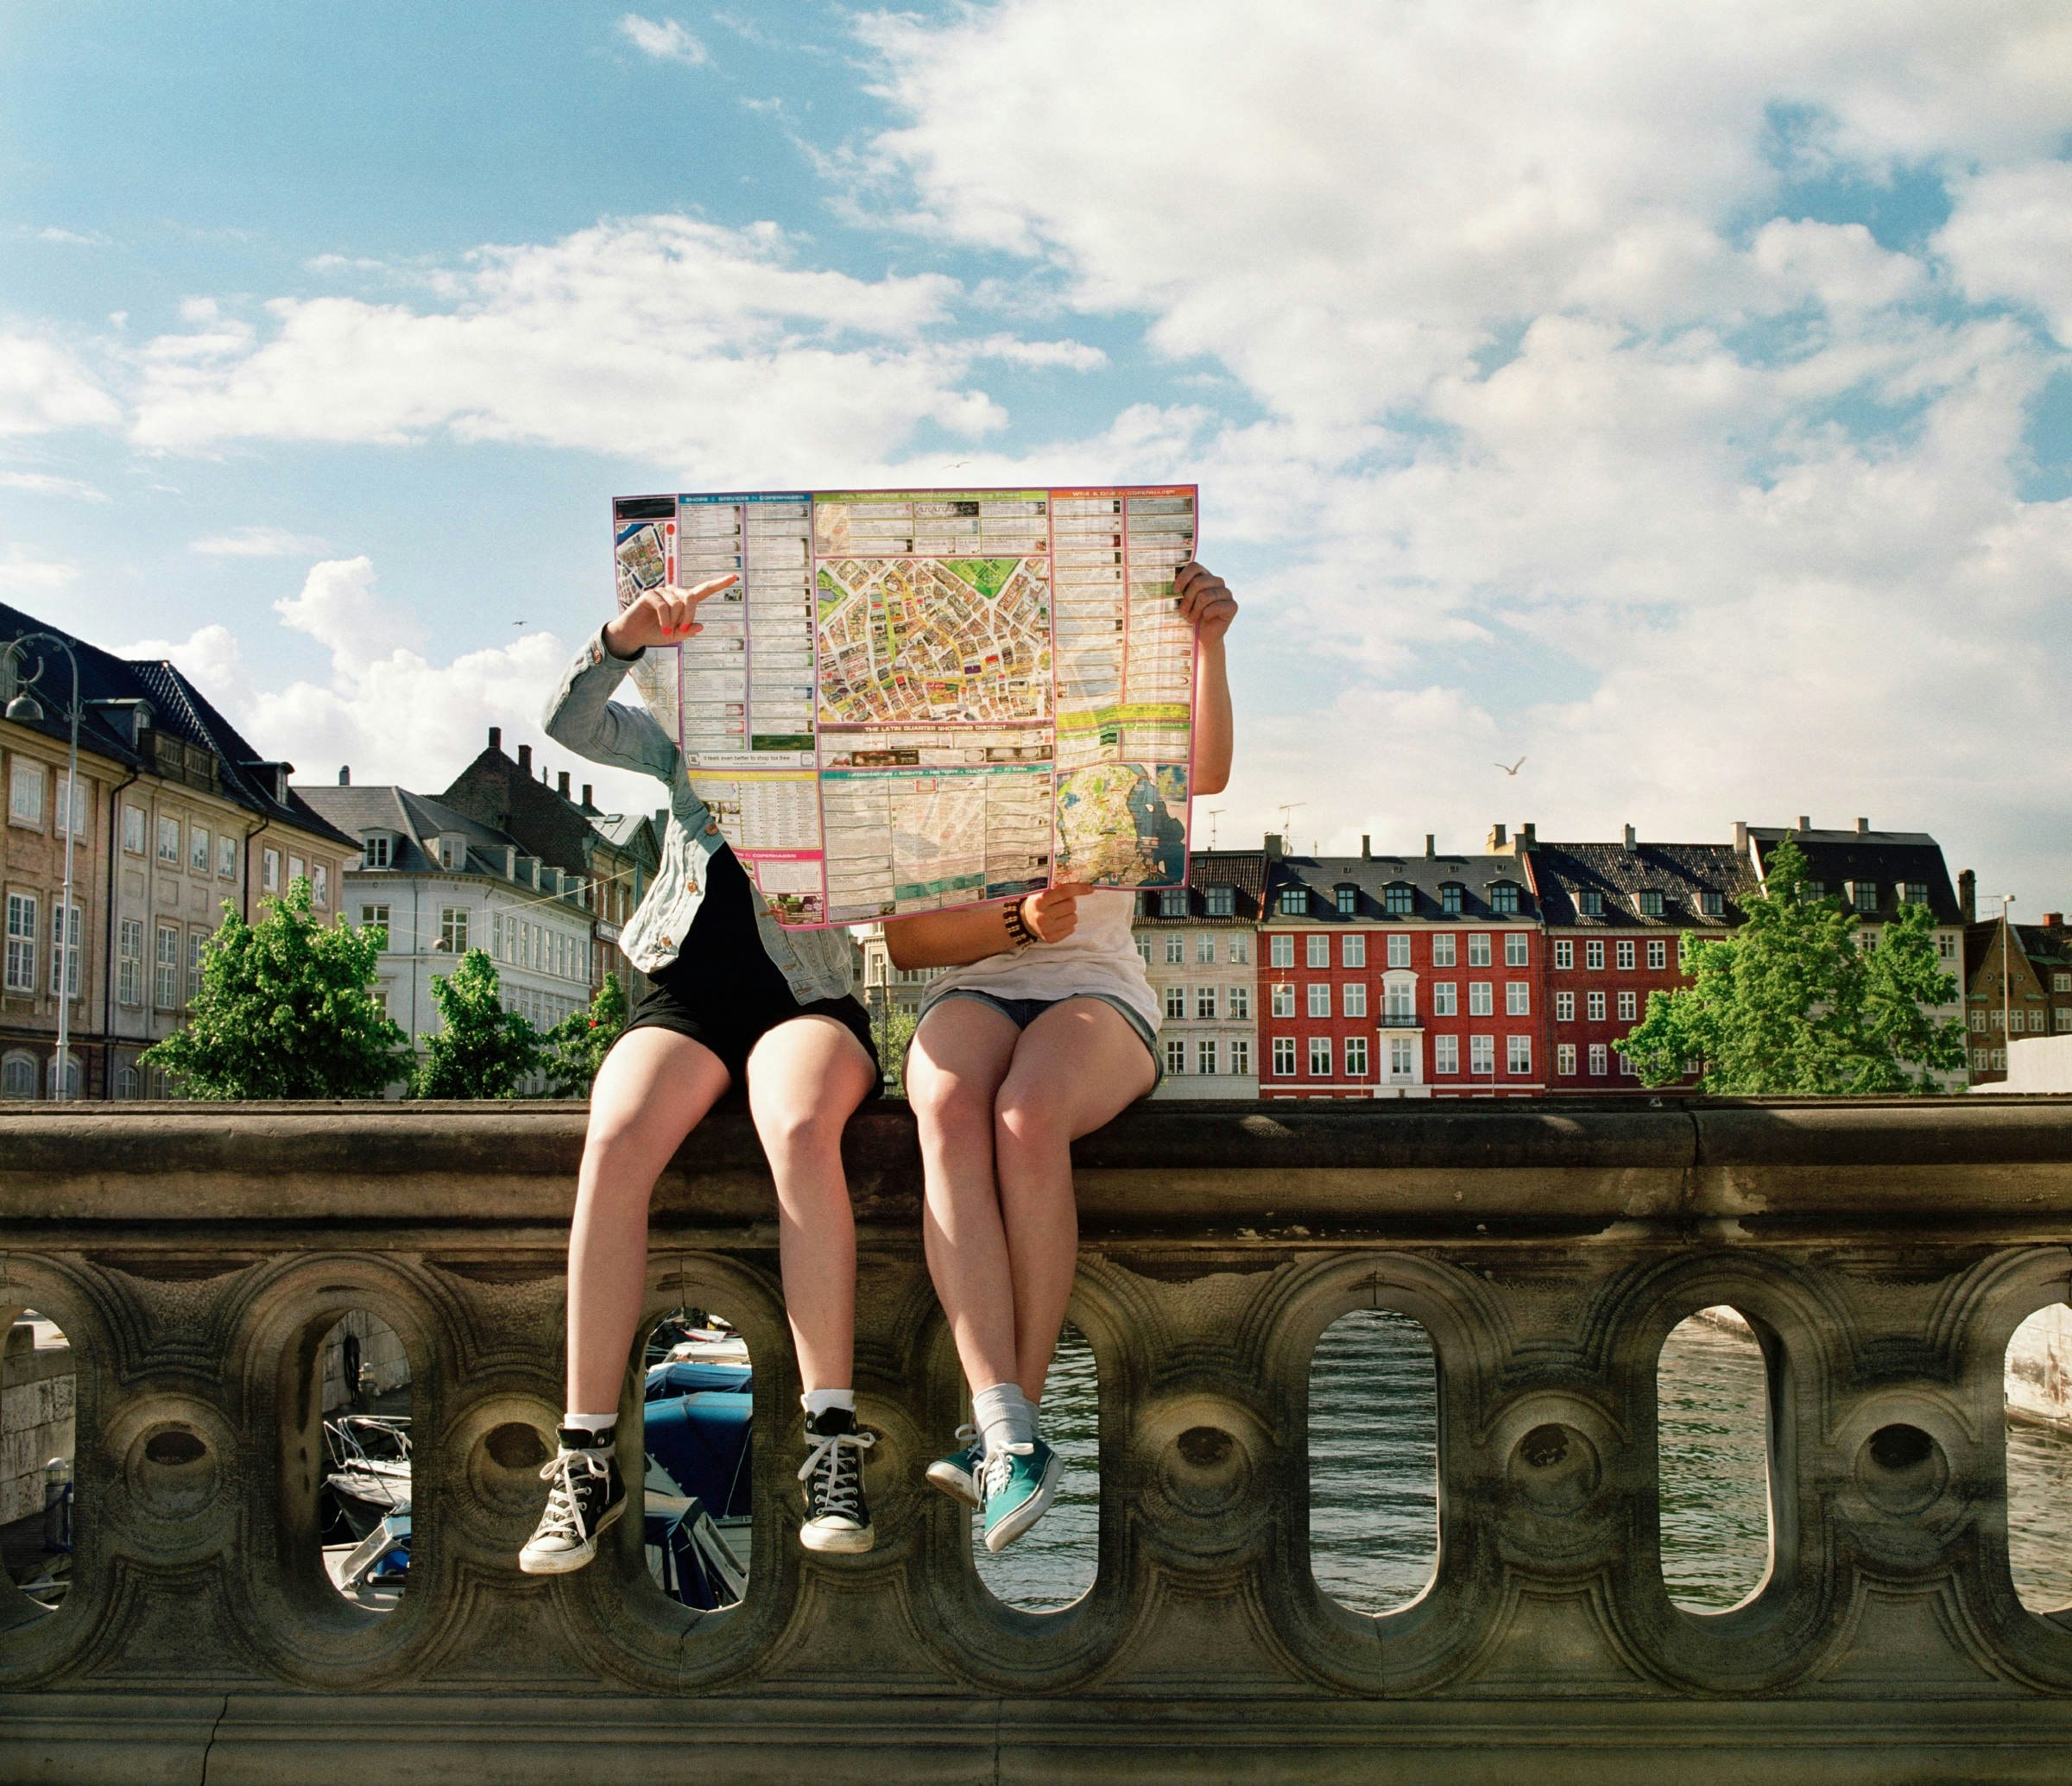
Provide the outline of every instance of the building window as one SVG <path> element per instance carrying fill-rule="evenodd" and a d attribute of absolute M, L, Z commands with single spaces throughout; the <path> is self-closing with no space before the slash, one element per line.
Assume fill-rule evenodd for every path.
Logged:
<path fill-rule="evenodd" d="M 2055 1029 L 2060 1032 L 2072 1031 L 2072 1007 L 2061 1007 L 2055 1011 Z"/>
<path fill-rule="evenodd" d="M 465 907 L 446 906 L 441 908 L 440 928 L 440 948 L 458 957 L 465 953 L 469 945 L 469 911 Z"/>
<path fill-rule="evenodd" d="M 1513 1076 L 1530 1076 L 1532 1070 L 1532 1041 L 1530 1036 L 1513 1035 L 1507 1038 L 1507 1073 Z"/>
<path fill-rule="evenodd" d="M 2045 1028 L 2045 1013 L 2041 1010 L 2032 1010 L 2029 1014 L 2029 1027 L 2031 1032 L 2042 1032 Z"/>
<path fill-rule="evenodd" d="M 2072 972 L 2053 972 L 2052 988 L 2055 994 L 2072 994 Z"/>
<path fill-rule="evenodd" d="M 1983 1033 L 1987 1026 L 1986 1013 L 1982 1011 L 1971 1013 L 1970 1027 L 1976 1032 Z"/>
<path fill-rule="evenodd" d="M 57 779 L 57 804 L 58 822 L 61 830 L 66 822 L 66 814 L 69 807 L 71 830 L 74 837 L 83 837 L 86 833 L 92 788 L 92 781 L 84 781 L 75 787 L 69 775 L 60 773 Z"/>
<path fill-rule="evenodd" d="M 392 861 L 392 838 L 387 834 L 377 833 L 366 836 L 363 841 L 363 867 L 368 869 L 388 869 Z"/>
<path fill-rule="evenodd" d="M 1860 880 L 1854 884 L 1854 908 L 1860 912 L 1875 912 L 1879 908 L 1878 882 Z"/>
<path fill-rule="evenodd" d="M 1639 1074 L 1638 1063 L 1631 1057 L 1621 1051 L 1619 1059 L 1619 1072 L 1623 1076 L 1637 1077 Z"/>
<path fill-rule="evenodd" d="M 1557 1022 L 1569 1022 L 1573 1020 L 1575 1000 L 1573 992 L 1557 992 L 1554 996 L 1555 1018 Z"/>
<path fill-rule="evenodd" d="M 1490 906 L 1493 912 L 1501 915 L 1516 914 L 1519 908 L 1519 889 L 1516 884 L 1509 881 L 1500 881 L 1494 884 L 1490 890 Z"/>
<path fill-rule="evenodd" d="M 1442 1035 L 1433 1038 L 1433 1070 L 1435 1075 L 1457 1075 L 1459 1069 L 1458 1038 L 1451 1035 Z"/>
<path fill-rule="evenodd" d="M 1637 993 L 1628 990 L 1622 990 L 1617 995 L 1617 1013 L 1619 1020 L 1630 1023 L 1637 1020 Z"/>
<path fill-rule="evenodd" d="M 1184 1076 L 1186 1071 L 1186 1046 L 1184 1039 L 1172 1038 L 1166 1041 L 1165 1047 L 1166 1073 L 1170 1076 Z"/>
<path fill-rule="evenodd" d="M 1342 986 L 1342 1015 L 1347 1018 L 1364 1018 L 1367 1013 L 1367 987 L 1363 981 L 1348 981 Z"/>
<path fill-rule="evenodd" d="M 1305 939 L 1305 964 L 1311 969 L 1324 969 L 1330 966 L 1330 937 L 1323 934 L 1311 934 Z"/>
<path fill-rule="evenodd" d="M 1358 893 L 1355 887 L 1342 886 L 1336 889 L 1336 910 L 1340 916 L 1349 917 L 1356 915 L 1358 906 Z"/>
<path fill-rule="evenodd" d="M 280 888 L 281 868 L 281 855 L 279 851 L 271 848 L 262 849 L 262 891 L 268 893 L 277 893 Z"/>
<path fill-rule="evenodd" d="M 1224 989 L 1225 1013 L 1229 1019 L 1249 1019 L 1249 988 L 1243 985 L 1230 985 Z"/>
<path fill-rule="evenodd" d="M 198 824 L 190 825 L 188 861 L 190 872 L 207 877 L 212 871 L 212 836 L 208 830 Z"/>
<path fill-rule="evenodd" d="M 312 875 L 313 904 L 319 908 L 328 908 L 328 866 L 321 863 L 313 866 Z"/>
<path fill-rule="evenodd" d="M 1616 943 L 1616 964 L 1620 970 L 1629 971 L 1634 969 L 1637 963 L 1637 944 L 1631 940 L 1621 940 Z"/>
<path fill-rule="evenodd" d="M 1333 1049 L 1331 1038 L 1324 1037 L 1311 1037 L 1308 1043 L 1308 1076 L 1313 1080 L 1329 1080 L 1332 1076 L 1332 1057 Z"/>
<path fill-rule="evenodd" d="M 1341 965 L 1349 969 L 1363 969 L 1366 964 L 1366 937 L 1364 934 L 1349 934 L 1341 938 Z"/>
<path fill-rule="evenodd" d="M 288 858 L 288 878 L 290 882 L 307 879 L 306 864 L 302 857 L 291 854 Z"/>
<path fill-rule="evenodd" d="M 1494 1076 L 1494 1038 L 1488 1035 L 1475 1035 L 1469 1038 L 1469 1070 L 1471 1075 Z"/>
<path fill-rule="evenodd" d="M 1510 981 L 1506 983 L 1506 1010 L 1507 1016 L 1530 1015 L 1530 983 L 1523 981 Z"/>
<path fill-rule="evenodd" d="M 1653 939 L 1647 943 L 1647 964 L 1650 970 L 1660 971 L 1665 969 L 1667 965 L 1667 944 L 1665 939 Z"/>
<path fill-rule="evenodd" d="M 1287 1037 L 1275 1037 L 1273 1041 L 1273 1072 L 1275 1076 L 1283 1077 L 1292 1076 L 1296 1070 L 1296 1047 L 1294 1038 Z"/>
<path fill-rule="evenodd" d="M 1447 882 L 1441 887 L 1441 903 L 1443 914 L 1450 916 L 1460 916 L 1463 909 L 1463 888 L 1459 883 Z"/>
<path fill-rule="evenodd" d="M 1140 934 L 1134 938 L 1134 945 L 1140 960 L 1147 967 L 1152 963 L 1153 956 L 1150 939 L 1147 937 Z"/>
<path fill-rule="evenodd" d="M 1207 916 L 1216 918 L 1229 918 L 1235 916 L 1235 889 L 1227 884 L 1210 887 L 1205 893 L 1204 912 Z"/>
<path fill-rule="evenodd" d="M 2005 1048 L 1992 1050 L 1992 1070 L 2004 1072 L 2006 1069 L 2007 1055 Z"/>
<path fill-rule="evenodd" d="M 1468 1009 L 1469 1016 L 1488 1016 L 1493 1014 L 1493 988 L 1491 981 L 1476 981 L 1468 983 L 1469 1003 Z"/>
<path fill-rule="evenodd" d="M 1938 933 L 1938 955 L 1941 961 L 1953 963 L 1958 957 L 1958 939 L 1955 934 L 1949 932 Z"/>
<path fill-rule="evenodd" d="M 1434 1016 L 1450 1017 L 1457 1014 L 1456 984 L 1450 981 L 1435 981 L 1432 988 Z"/>
<path fill-rule="evenodd" d="M 10 1100 L 28 1100 L 35 1098 L 36 1085 L 36 1068 L 35 1057 L 27 1053 L 17 1051 L 8 1055 L 0 1065 L 0 1095 Z"/>
<path fill-rule="evenodd" d="M 1161 890 L 1159 895 L 1159 917 L 1169 919 L 1184 918 L 1189 915 L 1187 890 L 1182 887 Z"/>
<path fill-rule="evenodd" d="M 1412 915 L 1414 909 L 1414 888 L 1403 885 L 1390 885 L 1384 889 L 1384 910 L 1389 916 L 1407 917 Z"/>
<path fill-rule="evenodd" d="M 1229 1042 L 1229 1070 L 1233 1075 L 1246 1076 L 1250 1074 L 1250 1040 L 1240 1038 Z"/>
<path fill-rule="evenodd" d="M 1823 899 L 1827 896 L 1824 880 L 1815 879 L 1806 879 L 1799 883 L 1798 891 L 1803 900 L 1810 903 Z"/>
<path fill-rule="evenodd" d="M 1415 1021 L 1415 982 L 1392 981 L 1384 988 L 1386 1018 L 1392 1023 Z"/>
<path fill-rule="evenodd" d="M 1699 909 L 1702 915 L 1709 918 L 1721 917 L 1724 913 L 1724 894 L 1716 891 L 1706 890 L 1700 893 L 1699 899 Z"/>
<path fill-rule="evenodd" d="M 9 823 L 38 830 L 42 827 L 46 772 L 42 763 L 18 757 L 12 767 L 9 786 Z"/>
<path fill-rule="evenodd" d="M 1215 937 L 1213 933 L 1205 931 L 1197 935 L 1196 942 L 1196 961 L 1197 964 L 1213 964 L 1216 959 Z"/>
<path fill-rule="evenodd" d="M 1638 893 L 1638 911 L 1643 917 L 1658 917 L 1662 915 L 1664 908 L 1663 894 L 1658 890 L 1646 889 Z"/>
<path fill-rule="evenodd" d="M 1412 966 L 1412 939 L 1408 934 L 1392 934 L 1387 939 L 1387 964 L 1390 969 L 1406 969 Z"/>
<path fill-rule="evenodd" d="M 54 902 L 52 941 L 54 947 L 50 994 L 76 1000 L 79 995 L 79 959 L 82 924 L 82 909 L 76 902 L 69 907 L 69 937 L 66 933 L 66 906 Z"/>
<path fill-rule="evenodd" d="M 1213 1076 L 1218 1073 L 1218 1043 L 1212 1039 L 1197 1041 L 1196 1054 L 1196 1071 L 1202 1076 Z"/>
<path fill-rule="evenodd" d="M 1602 970 L 1605 965 L 1605 948 L 1601 940 L 1594 940 L 1585 943 L 1585 970 Z"/>
<path fill-rule="evenodd" d="M 143 925 L 141 920 L 123 918 L 118 927 L 117 1000 L 125 1007 L 137 1007 L 142 1003 L 142 980 Z"/>
<path fill-rule="evenodd" d="M 6 901 L 6 922 L 4 986 L 7 991 L 35 994 L 37 987 L 36 972 L 38 900 L 31 894 L 9 893 Z"/>
<path fill-rule="evenodd" d="M 1328 1018 L 1330 1014 L 1330 997 L 1331 990 L 1330 982 L 1310 983 L 1306 989 L 1306 1000 L 1307 1014 L 1312 1018 Z"/>
<path fill-rule="evenodd" d="M 1905 903 L 1914 905 L 1925 905 L 1930 901 L 1927 883 L 1908 882 L 1904 885 L 1902 895 Z"/>
<path fill-rule="evenodd" d="M 1247 964 L 1249 960 L 1248 937 L 1242 934 L 1234 934 L 1229 937 L 1227 958 L 1231 964 Z"/>
<path fill-rule="evenodd" d="M 1988 1013 L 1988 1024 L 1993 1030 L 2000 1030 L 2003 1026 L 2003 1013 L 1996 1008 Z"/>
<path fill-rule="evenodd" d="M 1576 1068 L 1576 1050 L 1573 1044 L 1561 1044 L 1557 1046 L 1557 1074 L 1563 1076 L 1574 1076 Z"/>
<path fill-rule="evenodd" d="M 1505 964 L 1508 967 L 1525 967 L 1529 965 L 1529 938 L 1525 932 L 1509 932 L 1505 937 Z"/>
<path fill-rule="evenodd" d="M 218 837 L 218 873 L 220 879 L 235 880 L 237 871 L 237 843 L 232 836 L 223 836 Z"/>
<path fill-rule="evenodd" d="M 1214 1020 L 1217 1014 L 1217 988 L 1213 985 L 1197 987 L 1195 993 L 1195 1014 L 1197 1020 Z"/>
<path fill-rule="evenodd" d="M 132 1101 L 139 1099 L 141 1089 L 140 1076 L 136 1067 L 125 1064 L 118 1070 L 117 1078 L 117 1095 L 118 1099 Z"/>
<path fill-rule="evenodd" d="M 1576 904 L 1579 915 L 1589 917 L 1599 917 L 1602 915 L 1602 897 L 1601 893 L 1596 891 L 1582 891 L 1577 896 Z"/>
<path fill-rule="evenodd" d="M 1493 964 L 1491 937 L 1487 933 L 1470 933 L 1468 938 L 1468 965 L 1472 968 L 1487 968 Z"/>
<path fill-rule="evenodd" d="M 1344 1064 L 1345 1076 L 1349 1079 L 1359 1079 L 1366 1077 L 1368 1073 L 1368 1044 L 1365 1037 L 1358 1036 L 1347 1038 L 1344 1050 Z"/>
<path fill-rule="evenodd" d="M 1554 966 L 1558 970 L 1569 970 L 1573 969 L 1573 942 L 1567 940 L 1557 940 L 1554 945 Z"/>
<path fill-rule="evenodd" d="M 1275 933 L 1270 938 L 1270 966 L 1276 968 L 1289 968 L 1294 965 L 1294 937 L 1287 933 Z"/>
<path fill-rule="evenodd" d="M 1432 963 L 1435 968 L 1453 968 L 1456 963 L 1456 937 L 1451 933 L 1435 934 L 1432 939 Z"/>
<path fill-rule="evenodd" d="M 180 827 L 178 818 L 161 815 L 158 817 L 156 824 L 156 858 L 161 862 L 177 867 L 180 859 Z"/>
<path fill-rule="evenodd" d="M 1601 1044 L 1592 1044 L 1589 1050 L 1589 1070 L 1591 1076 L 1599 1077 L 1605 1076 L 1608 1071 L 1608 1051 L 1607 1045 Z"/>
<path fill-rule="evenodd" d="M 1281 915 L 1293 917 L 1308 915 L 1308 896 L 1306 889 L 1297 887 L 1283 888 L 1279 896 L 1278 909 Z"/>
<path fill-rule="evenodd" d="M 379 927 L 384 933 L 382 946 L 384 951 L 392 947 L 392 934 L 389 931 L 390 918 L 390 907 L 387 903 L 363 905 L 360 909 L 360 923 L 363 927 Z"/>
<path fill-rule="evenodd" d="M 1164 988 L 1164 1017 L 1169 1020 L 1184 1019 L 1185 1015 L 1185 988 L 1173 984 Z"/>
<path fill-rule="evenodd" d="M 209 939 L 209 932 L 197 929 L 189 931 L 187 938 L 187 997 L 190 1004 L 199 997 L 202 988 L 204 950 Z"/>
<path fill-rule="evenodd" d="M 1275 1018 L 1292 1018 L 1295 1014 L 1295 989 L 1292 983 L 1277 982 L 1273 985 L 1271 992 L 1271 1014 Z"/>
<path fill-rule="evenodd" d="M 1974 1070 L 1982 1071 L 1987 1070 L 1988 1054 L 1986 1050 L 1980 1049 L 1973 1051 L 1972 1057 Z"/>
<path fill-rule="evenodd" d="M 1607 994 L 1601 991 L 1591 991 L 1586 994 L 1586 1016 L 1588 1020 L 1594 1023 L 1607 1020 Z"/>
<path fill-rule="evenodd" d="M 370 990 L 366 994 L 370 1002 L 380 1015 L 386 1018 L 389 1011 L 389 994 L 387 988 L 379 988 Z"/>
<path fill-rule="evenodd" d="M 155 1003 L 157 1009 L 168 1011 L 176 1009 L 178 1005 L 180 965 L 180 931 L 175 925 L 161 925 L 156 928 L 155 944 Z"/>
<path fill-rule="evenodd" d="M 1402 1082 L 1414 1081 L 1416 1076 L 1416 1041 L 1409 1037 L 1393 1037 L 1389 1040 L 1391 1076 L 1393 1079 Z"/>
<path fill-rule="evenodd" d="M 142 808 L 125 804 L 122 811 L 122 847 L 127 853 L 144 855 L 146 847 L 146 815 Z"/>

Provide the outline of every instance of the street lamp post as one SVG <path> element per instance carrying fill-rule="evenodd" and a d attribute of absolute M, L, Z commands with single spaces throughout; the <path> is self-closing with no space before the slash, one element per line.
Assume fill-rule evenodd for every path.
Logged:
<path fill-rule="evenodd" d="M 55 647 L 64 654 L 72 671 L 73 688 L 69 715 L 70 739 L 65 797 L 59 817 L 64 831 L 64 880 L 55 931 L 58 1014 L 52 1091 L 54 1101 L 65 1101 L 66 1091 L 71 969 L 78 945 L 73 925 L 75 815 L 79 804 L 78 766 L 80 708 L 79 669 L 76 658 L 66 641 L 46 631 L 22 635 L 0 651 L 0 665 L 14 658 L 32 642 Z M 41 679 L 44 668 L 40 661 L 35 674 L 25 678 L 5 710 L 9 720 L 34 725 L 44 720 L 43 708 L 28 691 Z"/>
<path fill-rule="evenodd" d="M 2003 1056 L 2006 1065 L 2003 1085 L 2012 1073 L 2011 975 L 2011 949 L 2012 940 L 2008 909 L 2017 897 L 2010 893 L 1999 895 L 2002 905 L 2002 933 L 2001 937 L 2003 993 Z"/>

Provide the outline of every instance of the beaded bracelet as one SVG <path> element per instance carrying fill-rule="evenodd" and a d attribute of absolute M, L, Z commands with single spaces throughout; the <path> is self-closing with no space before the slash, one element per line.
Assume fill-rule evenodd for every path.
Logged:
<path fill-rule="evenodd" d="M 1018 899 L 1001 907 L 1003 922 L 1011 943 L 1015 947 L 1027 946 L 1038 940 L 1028 926 L 1023 914 L 1023 900 Z"/>

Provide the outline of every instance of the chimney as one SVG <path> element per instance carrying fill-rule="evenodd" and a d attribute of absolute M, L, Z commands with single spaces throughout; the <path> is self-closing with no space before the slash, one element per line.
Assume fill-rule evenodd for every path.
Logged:
<path fill-rule="evenodd" d="M 1285 853 L 1282 834 L 1267 833 L 1264 841 L 1264 853 L 1269 861 L 1281 860 Z"/>
<path fill-rule="evenodd" d="M 585 811 L 594 810 L 593 784 L 583 784 L 581 805 Z"/>
<path fill-rule="evenodd" d="M 1869 823 L 1867 817 L 1859 816 L 1855 821 L 1855 829 L 1858 836 L 1867 836 L 1870 830 Z"/>
<path fill-rule="evenodd" d="M 2059 929 L 2063 927 L 2063 914 L 2057 912 L 2045 912 L 2042 918 L 2042 925 L 2047 929 Z"/>
<path fill-rule="evenodd" d="M 1734 824 L 1734 848 L 1737 855 L 1745 855 L 1748 849 L 1748 826 L 1745 821 L 1737 820 Z"/>
<path fill-rule="evenodd" d="M 488 729 L 488 748 L 492 750 L 501 750 L 501 727 L 491 726 Z"/>
<path fill-rule="evenodd" d="M 1629 854 L 1637 850 L 1637 838 L 1635 827 L 1629 823 L 1623 827 L 1622 849 Z"/>
<path fill-rule="evenodd" d="M 561 798 L 565 800 L 571 797 L 571 773 L 567 771 L 559 772 L 558 783 L 558 792 Z"/>
<path fill-rule="evenodd" d="M 1962 918 L 1968 924 L 1976 921 L 1975 873 L 1968 868 L 1961 872 L 1958 878 L 1959 902 Z"/>
<path fill-rule="evenodd" d="M 1361 860 L 1370 860 L 1372 855 L 1370 834 L 1361 834 Z"/>
<path fill-rule="evenodd" d="M 1493 854 L 1503 852 L 1507 847 L 1507 827 L 1502 823 L 1493 824 L 1488 840 L 1488 850 Z"/>
<path fill-rule="evenodd" d="M 1436 858 L 1436 834 L 1426 834 L 1424 841 L 1424 853 L 1427 859 Z"/>
<path fill-rule="evenodd" d="M 521 744 L 518 748 L 517 761 L 521 773 L 529 778 L 531 772 L 531 748 L 529 744 Z"/>
<path fill-rule="evenodd" d="M 1801 814 L 1797 818 L 1797 829 L 1799 833 L 1803 834 L 1810 830 L 1811 825 L 1810 816 Z"/>
<path fill-rule="evenodd" d="M 341 786 L 349 786 L 351 783 L 351 773 L 349 766 L 341 766 L 338 777 L 338 785 Z"/>
<path fill-rule="evenodd" d="M 1537 848 L 1536 823 L 1527 822 L 1520 824 L 1518 843 L 1520 851 Z"/>

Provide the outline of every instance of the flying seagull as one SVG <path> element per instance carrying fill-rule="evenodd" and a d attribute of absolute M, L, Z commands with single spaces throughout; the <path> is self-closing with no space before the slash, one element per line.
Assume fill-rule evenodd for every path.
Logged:
<path fill-rule="evenodd" d="M 1493 765 L 1505 771 L 1507 775 L 1515 777 L 1526 758 L 1523 754 L 1515 764 L 1507 766 L 1499 762 Z"/>

